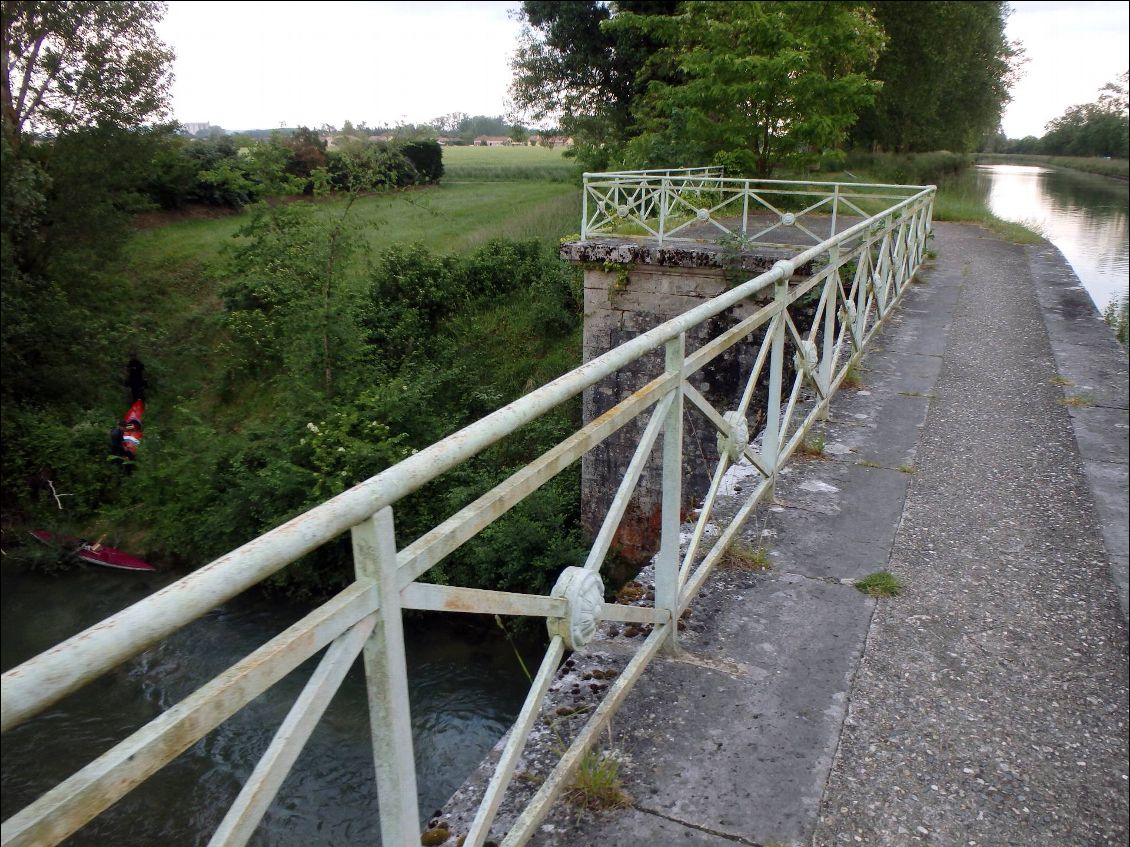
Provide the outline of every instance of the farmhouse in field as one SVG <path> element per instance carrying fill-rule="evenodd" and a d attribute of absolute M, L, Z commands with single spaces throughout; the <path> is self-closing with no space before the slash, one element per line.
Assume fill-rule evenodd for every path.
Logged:
<path fill-rule="evenodd" d="M 481 135 L 474 139 L 474 146 L 487 146 L 491 147 L 498 146 L 508 146 L 514 143 L 509 136 L 491 136 Z"/>

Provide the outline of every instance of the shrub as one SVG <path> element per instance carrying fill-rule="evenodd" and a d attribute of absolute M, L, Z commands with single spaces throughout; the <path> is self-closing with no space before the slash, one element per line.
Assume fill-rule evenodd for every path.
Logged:
<path fill-rule="evenodd" d="M 412 163 L 416 170 L 419 178 L 419 182 L 426 183 L 434 183 L 439 181 L 445 171 L 442 159 L 442 148 L 434 139 L 408 141 L 399 145 L 397 150 Z"/>

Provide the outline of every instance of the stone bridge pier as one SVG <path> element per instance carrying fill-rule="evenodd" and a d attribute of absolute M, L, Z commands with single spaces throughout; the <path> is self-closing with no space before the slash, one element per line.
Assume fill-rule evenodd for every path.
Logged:
<path fill-rule="evenodd" d="M 660 245 L 625 239 L 602 239 L 564 243 L 561 248 L 562 258 L 584 269 L 583 358 L 586 362 L 721 294 L 730 287 L 771 269 L 774 263 L 795 253 L 763 247 L 740 252 L 715 244 Z M 641 415 L 582 458 L 582 521 L 585 532 L 592 538 L 599 530 L 650 417 Z M 661 438 L 653 449 L 614 540 L 611 550 L 633 568 L 646 563 L 658 549 L 662 495 Z M 684 407 L 682 505 L 686 514 L 705 498 L 719 455 L 715 428 L 689 401 Z M 750 374 L 765 327 L 713 360 L 706 368 L 690 377 L 690 383 L 721 411 L 735 408 Z M 583 392 L 583 418 L 586 425 L 664 371 L 664 352 L 662 347 Z M 687 355 L 772 300 L 771 290 L 699 325 L 686 336 Z M 750 405 L 748 419 L 752 439 L 764 423 L 764 385 Z M 810 268 L 798 268 L 798 276 L 808 275 Z M 786 369 L 791 368 L 791 352 L 785 357 Z"/>

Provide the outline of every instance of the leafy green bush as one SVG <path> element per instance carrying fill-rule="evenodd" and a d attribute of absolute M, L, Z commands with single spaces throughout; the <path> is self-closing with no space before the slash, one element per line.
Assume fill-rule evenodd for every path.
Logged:
<path fill-rule="evenodd" d="M 178 406 L 167 410 L 131 481 L 132 494 L 146 504 L 145 548 L 167 560 L 188 551 L 199 565 L 367 478 L 492 411 L 579 361 L 580 287 L 575 272 L 537 242 L 493 241 L 466 258 L 436 255 L 419 246 L 394 247 L 377 257 L 363 290 L 353 290 L 344 275 L 330 280 L 336 303 L 330 336 L 323 321 L 325 268 L 334 222 L 316 206 L 296 204 L 272 209 L 261 206 L 224 268 L 229 392 L 246 417 L 228 423 L 204 419 Z M 547 590 L 562 567 L 579 561 L 579 471 L 565 471 L 434 569 L 428 577 L 437 581 L 512 590 Z M 565 437 L 578 424 L 579 408 L 573 402 L 543 417 L 396 505 L 397 541 L 406 545 Z M 320 596 L 347 583 L 353 571 L 347 539 L 326 546 L 274 576 L 272 585 L 294 596 Z M 354 235 L 347 227 L 335 235 L 342 262 L 353 255 Z M 324 338 L 333 354 L 332 395 L 322 385 Z M 104 510 L 112 521 L 130 522 L 129 506 L 119 503 Z"/>
<path fill-rule="evenodd" d="M 443 175 L 444 171 L 442 148 L 435 140 L 422 139 L 404 142 L 399 145 L 397 150 L 412 163 L 422 183 L 437 183 Z"/>

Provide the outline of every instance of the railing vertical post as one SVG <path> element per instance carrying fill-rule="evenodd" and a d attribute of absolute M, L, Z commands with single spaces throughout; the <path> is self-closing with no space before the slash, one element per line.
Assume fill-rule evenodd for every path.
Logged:
<path fill-rule="evenodd" d="M 834 187 L 831 220 L 831 228 L 829 238 L 836 236 L 838 209 L 840 193 L 840 187 L 838 183 Z"/>
<path fill-rule="evenodd" d="M 678 578 L 680 563 L 680 538 L 682 495 L 681 487 L 683 430 L 683 392 L 681 378 L 673 389 L 675 396 L 664 423 L 663 444 L 661 537 L 655 572 L 655 608 L 668 610 L 672 617 L 670 636 L 663 648 L 664 653 L 671 654 L 677 651 L 677 634 Z M 685 333 L 681 333 L 666 344 L 666 373 L 682 373 L 685 355 Z"/>
<path fill-rule="evenodd" d="M 590 174 L 584 172 L 583 176 L 582 193 L 582 218 L 580 234 L 582 242 L 587 240 L 588 212 L 588 191 Z"/>
<path fill-rule="evenodd" d="M 771 341 L 770 364 L 770 374 L 765 426 L 762 447 L 762 455 L 766 465 L 772 475 L 769 480 L 769 494 L 772 495 L 777 477 L 781 438 L 780 427 L 784 355 L 784 346 L 786 330 L 785 321 L 785 305 L 787 301 L 789 280 L 791 276 L 791 270 L 783 274 L 774 287 L 774 299 L 778 309 L 774 321 Z M 778 267 L 788 263 L 778 263 Z"/>
<path fill-rule="evenodd" d="M 742 228 L 742 234 L 743 238 L 748 236 L 748 216 L 750 188 L 750 182 L 747 178 L 743 184 Z"/>
<path fill-rule="evenodd" d="M 819 380 L 824 391 L 831 385 L 833 373 L 832 369 L 836 337 L 836 319 L 839 291 L 839 261 L 840 247 L 837 243 L 829 252 L 830 272 L 825 282 L 825 302 L 824 323 L 822 333 L 822 351 L 819 369 Z M 819 419 L 826 420 L 828 416 L 828 397 L 825 395 Z"/>
<path fill-rule="evenodd" d="M 666 219 L 669 205 L 669 199 L 670 181 L 666 176 L 661 180 L 660 197 L 660 207 L 658 237 L 658 243 L 661 245 L 664 239 Z"/>
<path fill-rule="evenodd" d="M 419 844 L 419 817 L 400 596 L 397 581 L 396 550 L 392 508 L 386 507 L 351 531 L 356 577 L 376 582 L 380 607 L 377 624 L 364 649 L 364 658 L 380 812 L 381 843 L 386 847 L 411 847 Z"/>

